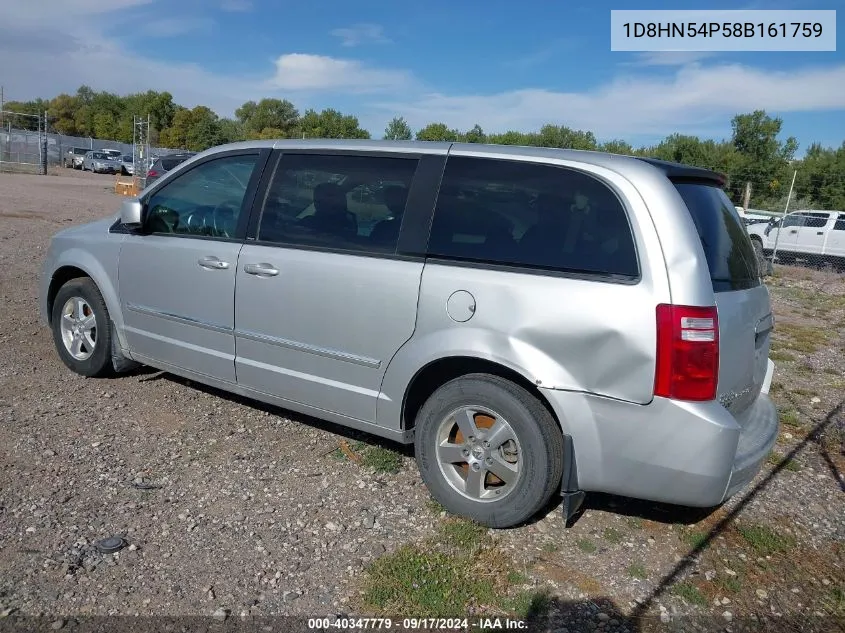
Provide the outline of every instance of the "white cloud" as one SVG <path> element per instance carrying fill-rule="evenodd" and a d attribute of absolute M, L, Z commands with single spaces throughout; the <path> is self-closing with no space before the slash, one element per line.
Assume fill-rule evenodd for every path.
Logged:
<path fill-rule="evenodd" d="M 253 4 L 251 0 L 221 0 L 220 9 L 227 12 L 250 12 L 253 8 Z"/>
<path fill-rule="evenodd" d="M 150 37 L 163 38 L 173 37 L 187 33 L 200 32 L 208 33 L 212 31 L 215 23 L 211 18 L 203 17 L 165 17 L 144 22 L 140 27 L 139 32 Z"/>
<path fill-rule="evenodd" d="M 413 128 L 433 121 L 445 121 L 451 127 L 466 129 L 479 122 L 486 131 L 498 132 L 510 129 L 531 130 L 549 122 L 592 131 L 601 138 L 662 134 L 678 131 L 701 132 L 737 113 L 759 108 L 779 113 L 845 109 L 845 65 L 777 72 L 735 64 L 706 67 L 695 65 L 680 68 L 671 77 L 661 78 L 642 73 L 630 73 L 596 89 L 580 92 L 559 92 L 543 89 L 523 89 L 488 95 L 477 94 L 459 95 L 429 94 L 413 99 L 374 103 L 373 108 L 381 111 L 382 119 L 387 113 L 402 112 Z"/>
<path fill-rule="evenodd" d="M 276 72 L 274 77 L 268 82 L 268 86 L 276 89 L 296 91 L 334 91 L 350 93 L 376 92 L 408 86 L 411 82 L 411 74 L 405 71 L 370 67 L 357 60 L 340 59 L 327 56 L 297 53 L 281 55 L 276 61 Z"/>
<path fill-rule="evenodd" d="M 637 53 L 634 61 L 624 62 L 621 65 L 640 66 L 682 66 L 697 62 L 705 59 L 714 57 L 717 53 L 705 51 L 652 51 L 648 52 Z"/>
<path fill-rule="evenodd" d="M 360 45 L 367 42 L 380 43 L 386 43 L 390 41 L 384 34 L 382 26 L 376 24 L 366 23 L 362 23 L 343 28 L 337 28 L 331 31 L 331 35 L 340 38 L 343 46 L 352 47 Z"/>

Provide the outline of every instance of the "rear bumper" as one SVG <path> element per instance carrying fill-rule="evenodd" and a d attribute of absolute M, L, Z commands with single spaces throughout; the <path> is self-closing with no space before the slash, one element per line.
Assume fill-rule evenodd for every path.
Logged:
<path fill-rule="evenodd" d="M 604 492 L 655 501 L 695 507 L 710 507 L 718 505 L 745 487 L 759 471 L 776 441 L 779 426 L 776 408 L 764 390 L 739 421 L 717 402 L 693 403 L 656 398 L 647 405 L 638 405 L 585 394 L 544 389 L 542 391 L 554 408 L 567 434 L 572 435 L 579 488 L 585 491 Z"/>

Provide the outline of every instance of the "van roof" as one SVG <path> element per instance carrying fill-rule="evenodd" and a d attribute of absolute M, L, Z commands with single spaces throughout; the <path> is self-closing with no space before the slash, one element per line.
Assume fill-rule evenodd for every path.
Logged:
<path fill-rule="evenodd" d="M 615 169 L 626 163 L 631 167 L 645 163 L 661 170 L 672 180 L 687 180 L 704 181 L 720 186 L 725 184 L 727 176 L 711 170 L 653 158 L 632 156 L 595 151 L 527 146 L 428 141 L 402 141 L 358 139 L 278 139 L 239 142 L 216 147 L 211 150 L 258 148 L 269 148 L 297 150 L 340 149 L 366 151 L 385 151 L 401 153 L 452 154 L 481 156 L 485 155 L 579 161 Z"/>

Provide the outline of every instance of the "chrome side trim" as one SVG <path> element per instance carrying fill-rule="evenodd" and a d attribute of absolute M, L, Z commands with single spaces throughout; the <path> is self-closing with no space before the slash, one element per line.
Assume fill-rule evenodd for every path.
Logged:
<path fill-rule="evenodd" d="M 233 333 L 233 328 L 228 327 L 195 319 L 190 317 L 168 313 L 144 306 L 127 303 L 126 308 L 131 311 L 149 316 L 161 318 L 179 323 L 190 325 L 216 332 L 231 334 Z"/>
<path fill-rule="evenodd" d="M 235 336 L 240 337 L 261 343 L 265 343 L 294 350 L 313 354 L 336 360 L 344 361 L 374 369 L 378 369 L 381 364 L 380 360 L 331 349 L 323 348 L 295 341 L 279 338 L 250 331 L 235 329 Z"/>

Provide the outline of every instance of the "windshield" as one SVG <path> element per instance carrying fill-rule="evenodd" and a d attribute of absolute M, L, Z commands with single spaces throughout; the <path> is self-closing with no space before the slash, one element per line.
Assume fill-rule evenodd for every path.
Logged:
<path fill-rule="evenodd" d="M 108 158 L 104 153 L 98 152 L 96 152 L 92 154 L 92 158 L 95 159 L 99 160 L 103 160 Z"/>
<path fill-rule="evenodd" d="M 675 186 L 686 204 L 698 232 L 706 256 L 714 291 L 719 292 L 752 288 L 761 284 L 756 255 L 743 223 L 736 209 L 722 189 L 716 186 L 697 182 L 676 182 Z"/>

